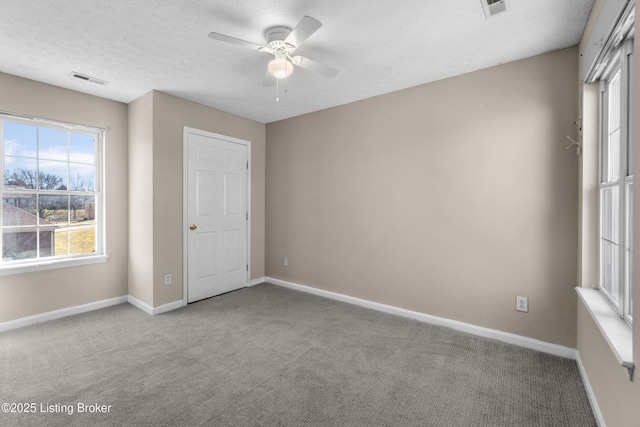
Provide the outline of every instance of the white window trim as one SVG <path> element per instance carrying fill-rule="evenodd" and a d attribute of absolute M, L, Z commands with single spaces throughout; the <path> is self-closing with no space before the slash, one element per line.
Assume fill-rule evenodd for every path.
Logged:
<path fill-rule="evenodd" d="M 635 366 L 633 360 L 633 329 L 618 313 L 599 290 L 589 288 L 577 287 L 576 290 L 581 300 L 592 317 L 621 366 L 626 369 L 630 379 L 632 382 Z"/>
<path fill-rule="evenodd" d="M 103 128 L 94 127 L 48 119 L 15 114 L 8 112 L 0 111 L 0 119 L 5 120 L 18 120 L 37 123 L 42 123 L 49 126 L 71 130 L 88 130 L 92 132 L 98 131 L 100 140 L 95 155 L 96 178 L 95 183 L 96 189 L 93 193 L 99 201 L 97 211 L 96 247 L 101 249 L 101 253 L 91 254 L 83 254 L 28 260 L 12 263 L 0 264 L 0 277 L 4 276 L 64 268 L 107 262 L 109 257 L 106 252 L 106 214 L 105 203 L 106 199 L 104 169 L 105 171 L 104 154 L 106 136 Z M 0 166 L 0 171 L 4 172 L 4 161 Z"/>
<path fill-rule="evenodd" d="M 109 257 L 106 255 L 94 255 L 92 256 L 85 256 L 76 258 L 54 259 L 49 259 L 41 261 L 5 266 L 0 267 L 0 276 L 20 274 L 55 269 L 65 268 L 107 262 Z"/>

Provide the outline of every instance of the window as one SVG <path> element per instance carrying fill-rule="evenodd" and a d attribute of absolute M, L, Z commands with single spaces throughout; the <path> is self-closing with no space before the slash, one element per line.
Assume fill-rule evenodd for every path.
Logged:
<path fill-rule="evenodd" d="M 18 267 L 59 264 L 64 267 L 72 261 L 104 255 L 103 244 L 103 205 L 101 157 L 103 130 L 81 126 L 0 114 L 0 150 L 2 154 L 1 168 L 4 177 L 0 192 L 2 203 L 0 211 L 1 222 L 0 245 L 2 252 L 0 270 L 10 270 Z"/>
<path fill-rule="evenodd" d="M 600 183 L 600 290 L 617 311 L 627 322 L 632 323 L 633 301 L 632 289 L 633 267 L 633 188 L 632 124 L 630 118 L 632 103 L 632 94 L 633 38 L 622 43 L 610 61 L 600 81 L 601 95 Z"/>

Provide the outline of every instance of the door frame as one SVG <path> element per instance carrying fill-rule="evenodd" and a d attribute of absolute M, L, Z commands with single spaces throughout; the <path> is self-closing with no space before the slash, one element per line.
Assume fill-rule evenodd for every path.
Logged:
<path fill-rule="evenodd" d="M 188 209 L 188 133 L 194 133 L 208 137 L 219 139 L 238 144 L 245 145 L 247 150 L 247 186 L 246 190 L 248 218 L 246 222 L 247 226 L 247 264 L 246 285 L 248 286 L 250 282 L 251 272 L 251 211 L 251 141 L 237 138 L 187 126 L 183 126 L 183 219 L 182 224 L 183 234 L 183 261 L 182 265 L 183 275 L 183 301 L 184 305 L 188 305 Z"/>

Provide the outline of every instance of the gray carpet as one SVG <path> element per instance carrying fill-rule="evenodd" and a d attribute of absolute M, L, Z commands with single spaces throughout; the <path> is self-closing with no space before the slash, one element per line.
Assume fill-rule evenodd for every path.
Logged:
<path fill-rule="evenodd" d="M 0 334 L 0 402 L 36 403 L 36 414 L 0 413 L 0 426 L 52 426 L 188 426 L 446 426 L 596 426 L 575 361 L 569 360 L 266 284 L 192 304 L 184 308 L 153 317 L 125 304 Z M 78 404 L 111 405 L 108 413 L 78 413 Z"/>

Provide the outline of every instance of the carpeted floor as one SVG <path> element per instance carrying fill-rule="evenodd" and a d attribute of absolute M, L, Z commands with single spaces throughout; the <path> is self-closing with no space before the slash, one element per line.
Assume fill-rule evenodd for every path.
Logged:
<path fill-rule="evenodd" d="M 11 409 L 35 409 L 35 413 L 0 413 L 1 426 L 272 426 L 544 426 L 596 426 L 575 361 L 554 356 L 266 284 L 262 284 L 193 304 L 184 308 L 153 317 L 125 304 L 0 334 L 0 402 L 15 403 Z"/>

